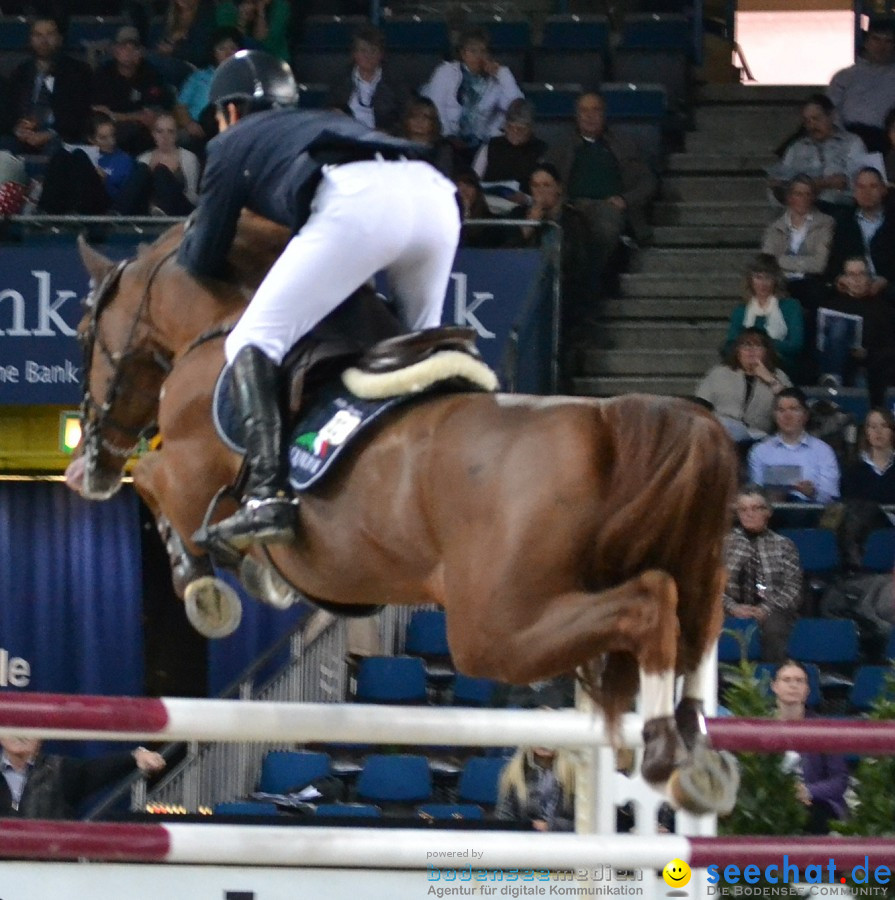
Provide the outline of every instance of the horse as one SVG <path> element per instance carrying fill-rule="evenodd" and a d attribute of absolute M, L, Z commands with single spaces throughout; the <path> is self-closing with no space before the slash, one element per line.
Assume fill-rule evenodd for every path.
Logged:
<path fill-rule="evenodd" d="M 606 399 L 468 392 L 444 394 L 401 407 L 366 432 L 329 478 L 302 494 L 294 542 L 247 550 L 248 573 L 271 573 L 307 597 L 346 610 L 373 604 L 437 604 L 444 608 L 451 656 L 459 672 L 521 685 L 575 671 L 613 730 L 641 688 L 645 746 L 641 773 L 678 806 L 696 812 L 730 810 L 738 778 L 731 757 L 708 748 L 701 703 L 722 620 L 723 540 L 729 527 L 737 465 L 731 443 L 712 415 L 687 400 L 636 394 Z M 171 560 L 185 590 L 199 583 L 202 600 L 221 598 L 203 552 L 190 541 L 218 492 L 236 479 L 242 461 L 217 435 L 211 414 L 212 392 L 224 362 L 223 339 L 288 236 L 281 228 L 244 215 L 230 257 L 231 275 L 222 281 L 193 278 L 175 261 L 184 226 L 175 226 L 118 266 L 80 240 L 80 253 L 94 286 L 78 331 L 85 346 L 83 440 L 66 476 L 70 487 L 95 500 L 112 496 L 140 432 L 156 423 L 162 441 L 133 467 L 133 482 L 175 550 Z M 683 675 L 681 700 L 674 702 L 675 676 Z"/>

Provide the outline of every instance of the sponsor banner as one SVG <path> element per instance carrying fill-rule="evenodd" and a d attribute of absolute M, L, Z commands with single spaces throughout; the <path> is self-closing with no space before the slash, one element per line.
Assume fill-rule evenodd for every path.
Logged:
<path fill-rule="evenodd" d="M 0 245 L 0 405 L 50 404 L 75 406 L 80 401 L 81 351 L 74 334 L 81 315 L 81 301 L 88 289 L 88 280 L 73 242 L 49 246 Z M 533 303 L 541 267 L 541 254 L 535 250 L 460 250 L 445 298 L 443 322 L 474 327 L 483 356 L 505 383 L 526 391 L 543 392 L 549 389 L 549 377 L 544 360 L 549 359 L 551 310 L 546 291 L 540 302 Z M 116 260 L 135 253 L 136 242 L 97 248 Z M 521 358 L 516 351 L 514 336 L 523 336 L 526 349 Z M 515 370 L 519 362 L 525 363 L 521 372 Z"/>

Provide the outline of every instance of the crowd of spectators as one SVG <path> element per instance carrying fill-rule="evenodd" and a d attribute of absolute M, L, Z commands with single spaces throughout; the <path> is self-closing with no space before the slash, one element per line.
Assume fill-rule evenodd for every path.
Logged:
<path fill-rule="evenodd" d="M 205 144 L 217 133 L 214 112 L 208 105 L 208 89 L 216 67 L 241 48 L 263 48 L 287 60 L 295 50 L 296 21 L 286 0 L 171 0 L 164 4 L 135 2 L 120 7 L 125 21 L 107 47 L 86 59 L 66 47 L 64 20 L 50 2 L 30 22 L 28 55 L 0 86 L 0 148 L 24 159 L 35 177 L 16 212 L 58 214 L 188 214 L 196 202 L 196 176 L 203 163 Z M 509 216 L 559 224 L 564 228 L 566 323 L 585 321 L 608 282 L 607 269 L 625 264 L 619 250 L 621 240 L 644 242 L 650 239 L 648 208 L 657 191 L 657 175 L 640 145 L 607 125 L 606 103 L 598 93 L 582 92 L 567 133 L 549 144 L 538 135 L 534 112 L 510 69 L 491 54 L 487 30 L 473 26 L 458 33 L 454 58 L 437 64 L 423 83 L 411 85 L 390 67 L 383 32 L 370 23 L 357 27 L 342 71 L 332 76 L 323 103 L 372 127 L 428 144 L 434 165 L 459 185 L 458 199 L 464 218 L 483 220 Z M 462 244 L 473 247 L 535 247 L 559 234 L 557 229 L 520 229 L 475 225 L 463 229 Z M 85 183 L 77 189 L 66 183 L 74 170 Z M 532 200 L 535 190 L 552 194 L 546 202 Z M 16 190 L 7 199 L 4 209 L 20 196 Z M 120 160 L 121 152 L 132 160 L 132 167 Z M 114 174 L 108 162 L 115 154 Z"/>

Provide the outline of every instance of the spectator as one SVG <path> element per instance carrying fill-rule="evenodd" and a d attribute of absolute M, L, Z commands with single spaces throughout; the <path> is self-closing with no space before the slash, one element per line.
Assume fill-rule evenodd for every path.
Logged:
<path fill-rule="evenodd" d="M 854 386 L 859 366 L 864 367 L 871 406 L 884 406 L 886 388 L 895 383 L 895 327 L 890 306 L 880 295 L 873 292 L 873 282 L 864 257 L 858 256 L 845 260 L 842 274 L 836 281 L 837 290 L 820 310 L 819 336 L 818 363 L 822 376 L 821 383 L 828 383 L 831 375 L 836 386 Z M 844 316 L 829 315 L 826 310 L 841 312 Z M 860 334 L 860 346 L 855 346 L 858 334 Z M 860 322 L 860 327 L 856 329 L 856 317 Z"/>
<path fill-rule="evenodd" d="M 532 197 L 531 205 L 518 206 L 509 213 L 509 218 L 529 220 L 534 224 L 520 228 L 515 243 L 521 246 L 535 247 L 561 240 L 561 258 L 563 330 L 567 338 L 580 326 L 586 325 L 596 298 L 596 280 L 592 262 L 594 254 L 593 239 L 584 215 L 567 201 L 558 171 L 550 163 L 541 163 L 534 169 L 528 186 Z M 560 229 L 539 227 L 537 223 L 552 222 L 559 225 Z"/>
<path fill-rule="evenodd" d="M 10 149 L 14 146 L 12 134 L 14 122 L 12 98 L 8 79 L 0 72 L 0 149 Z"/>
<path fill-rule="evenodd" d="M 28 196 L 29 180 L 26 173 L 26 166 L 22 159 L 5 150 L 0 150 L 0 218 L 21 213 L 25 206 Z"/>
<path fill-rule="evenodd" d="M 884 153 L 884 161 L 886 181 L 889 185 L 895 183 L 895 106 L 887 114 L 884 121 L 884 130 L 886 134 L 887 141 Z"/>
<path fill-rule="evenodd" d="M 522 98 L 512 101 L 508 109 L 502 135 L 493 138 L 478 150 L 472 166 L 483 182 L 515 183 L 517 193 L 507 199 L 513 204 L 527 203 L 529 198 L 524 192 L 536 167 L 542 160 L 547 150 L 547 143 L 536 137 L 533 131 L 534 113 L 532 105 Z M 507 206 L 493 210 L 499 212 L 506 211 Z"/>
<path fill-rule="evenodd" d="M 383 65 L 385 42 L 383 33 L 371 24 L 364 24 L 355 31 L 352 41 L 352 66 L 330 85 L 327 105 L 343 110 L 371 128 L 392 132 L 398 130 L 407 98 L 405 89 L 391 79 Z"/>
<path fill-rule="evenodd" d="M 846 259 L 860 256 L 866 260 L 872 280 L 871 294 L 885 293 L 890 301 L 895 297 L 895 217 L 887 214 L 886 203 L 888 189 L 881 173 L 873 167 L 863 167 L 857 174 L 854 181 L 855 208 L 845 211 L 837 218 L 828 262 L 827 273 L 830 282 L 841 277 Z"/>
<path fill-rule="evenodd" d="M 810 834 L 828 834 L 830 820 L 836 818 L 846 818 L 847 808 L 844 797 L 849 777 L 847 763 L 844 757 L 838 754 L 802 753 L 787 751 L 783 764 L 797 776 L 797 798 L 810 810 L 805 830 Z M 778 669 L 771 686 L 776 699 L 776 718 L 786 721 L 800 720 L 806 718 L 805 704 L 809 693 L 809 685 L 807 673 L 802 664 L 787 659 Z"/>
<path fill-rule="evenodd" d="M 770 530 L 768 526 L 773 510 L 766 493 L 758 485 L 747 485 L 739 491 L 735 508 L 737 520 L 725 544 L 725 564 L 728 576 L 723 597 L 725 614 L 738 619 L 753 619 L 760 630 L 763 659 L 776 663 L 785 659 L 787 642 L 797 617 L 802 600 L 802 572 L 797 548 L 791 540 Z"/>
<path fill-rule="evenodd" d="M 457 187 L 457 197 L 462 222 L 459 246 L 474 248 L 493 248 L 504 244 L 504 238 L 499 227 L 492 227 L 485 225 L 466 225 L 466 220 L 487 220 L 493 218 L 487 204 L 481 184 L 475 172 L 470 169 L 456 174 L 453 179 Z"/>
<path fill-rule="evenodd" d="M 804 393 L 796 387 L 788 387 L 779 392 L 775 398 L 774 415 L 777 433 L 752 447 L 749 453 L 748 462 L 751 481 L 781 495 L 781 499 L 789 499 L 801 502 L 827 503 L 839 496 L 839 467 L 835 454 L 829 445 L 807 433 L 808 407 Z"/>
<path fill-rule="evenodd" d="M 647 206 L 657 191 L 657 179 L 637 147 L 629 138 L 613 133 L 606 125 L 606 102 L 598 93 L 588 92 L 579 96 L 576 103 L 576 132 L 549 148 L 546 159 L 555 165 L 566 188 L 569 199 L 587 218 L 597 245 L 595 268 L 601 273 L 615 251 L 623 234 L 629 227 L 638 241 L 647 239 L 650 233 L 647 221 Z"/>
<path fill-rule="evenodd" d="M 802 108 L 802 136 L 796 138 L 787 148 L 779 165 L 773 168 L 770 184 L 776 195 L 785 188 L 786 183 L 797 174 L 804 173 L 813 178 L 818 194 L 818 204 L 824 212 L 833 212 L 842 205 L 850 206 L 854 200 L 848 190 L 849 174 L 858 167 L 866 149 L 859 137 L 838 127 L 834 120 L 834 106 L 825 94 L 813 94 Z"/>
<path fill-rule="evenodd" d="M 166 765 L 164 758 L 159 754 L 140 747 L 131 752 L 119 753 L 95 760 L 82 760 L 54 755 L 46 755 L 41 752 L 42 742 L 38 739 L 15 736 L 0 737 L 0 769 L 4 777 L 0 780 L 0 816 L 48 819 L 71 819 L 76 817 L 77 807 L 93 793 L 129 775 L 136 769 L 149 775 L 162 771 Z"/>
<path fill-rule="evenodd" d="M 171 114 L 163 113 L 157 117 L 152 130 L 155 149 L 139 156 L 138 162 L 148 167 L 151 177 L 151 186 L 149 200 L 151 211 L 170 216 L 186 216 L 195 208 L 198 198 L 200 163 L 195 154 L 183 148 L 178 147 L 176 142 L 177 130 L 174 118 Z"/>
<path fill-rule="evenodd" d="M 61 147 L 51 158 L 48 164 L 39 204 L 40 211 L 50 214 L 67 214 L 100 215 L 112 211 L 125 215 L 145 212 L 145 197 L 141 191 L 134 159 L 117 147 L 114 122 L 103 113 L 96 113 L 92 118 L 90 144 L 97 149 L 92 157 L 80 148 L 69 151 Z"/>
<path fill-rule="evenodd" d="M 207 48 L 217 23 L 214 0 L 169 0 L 164 17 L 164 28 L 162 36 L 154 50 L 160 57 L 185 62 L 197 67 L 204 65 L 206 61 Z M 176 79 L 176 73 L 184 69 L 171 65 L 168 71 L 163 73 L 167 80 Z"/>
<path fill-rule="evenodd" d="M 501 773 L 498 790 L 498 801 L 495 813 L 498 819 L 521 822 L 538 831 L 572 831 L 574 827 L 575 766 L 571 754 L 566 750 L 537 747 L 517 749 Z"/>
<path fill-rule="evenodd" d="M 426 97 L 415 97 L 408 104 L 403 121 L 402 136 L 418 143 L 425 145 L 429 148 L 428 159 L 441 173 L 451 178 L 455 167 L 453 149 L 448 141 L 443 137 L 438 112 L 433 102 Z"/>
<path fill-rule="evenodd" d="M 745 328 L 756 328 L 767 333 L 772 340 L 781 367 L 790 374 L 794 372 L 798 356 L 802 349 L 804 325 L 802 311 L 798 301 L 785 295 L 786 283 L 776 259 L 771 254 L 761 253 L 753 258 L 746 270 L 744 300 L 731 314 L 724 352 L 729 352 L 740 332 Z"/>
<path fill-rule="evenodd" d="M 799 300 L 806 312 L 815 312 L 827 291 L 825 278 L 835 220 L 830 216 L 818 210 L 816 206 L 816 191 L 813 179 L 800 173 L 790 180 L 786 188 L 786 211 L 766 228 L 763 236 L 761 250 L 775 258 L 786 280 L 788 295 Z"/>
<path fill-rule="evenodd" d="M 185 140 L 195 152 L 201 152 L 206 142 L 216 135 L 218 130 L 213 108 L 209 103 L 209 89 L 217 67 L 236 53 L 243 45 L 243 38 L 238 29 L 227 27 L 217 28 L 212 37 L 211 48 L 211 64 L 192 73 L 181 86 L 174 109 L 175 118 Z"/>
<path fill-rule="evenodd" d="M 895 417 L 886 407 L 875 407 L 869 412 L 865 420 L 859 440 L 859 459 L 846 468 L 842 477 L 842 500 L 863 500 L 885 505 L 895 504 Z"/>
<path fill-rule="evenodd" d="M 249 48 L 262 49 L 284 61 L 288 61 L 290 57 L 289 42 L 292 7 L 290 0 L 218 0 L 216 8 L 216 23 L 219 28 L 226 27 L 238 29 L 248 40 Z"/>
<path fill-rule="evenodd" d="M 791 385 L 789 378 L 778 366 L 773 342 L 763 330 L 749 326 L 739 333 L 731 346 L 724 364 L 713 367 L 696 387 L 696 396 L 710 404 L 716 416 L 734 441 L 746 443 L 766 437 L 773 425 L 774 398 L 779 391 Z"/>
<path fill-rule="evenodd" d="M 491 138 L 500 134 L 508 107 L 512 101 L 523 96 L 511 71 L 490 57 L 487 32 L 480 28 L 470 28 L 461 33 L 457 48 L 458 61 L 444 62 L 437 66 L 429 80 L 421 89 L 421 93 L 432 100 L 438 110 L 443 134 L 451 140 L 460 159 L 469 165 L 476 150 Z"/>
<path fill-rule="evenodd" d="M 861 138 L 870 152 L 885 152 L 887 145 L 884 123 L 887 114 L 895 105 L 895 33 L 891 21 L 878 19 L 871 22 L 864 37 L 862 55 L 854 64 L 836 73 L 833 77 L 827 92 L 836 110 L 838 123 Z"/>
<path fill-rule="evenodd" d="M 170 109 L 171 100 L 158 70 L 145 57 L 138 30 L 132 26 L 123 26 L 118 31 L 112 48 L 113 58 L 100 66 L 94 75 L 92 97 L 93 109 L 108 116 L 116 123 L 118 144 L 124 151 L 135 157 L 152 146 L 151 128 L 160 109 Z"/>
<path fill-rule="evenodd" d="M 62 142 L 78 143 L 84 140 L 89 119 L 91 71 L 87 65 L 60 52 L 63 40 L 59 24 L 53 17 L 39 17 L 32 22 L 29 35 L 31 58 L 19 64 L 13 72 L 9 83 L 15 124 L 13 130 L 16 143 L 11 149 L 17 153 L 50 155 Z"/>

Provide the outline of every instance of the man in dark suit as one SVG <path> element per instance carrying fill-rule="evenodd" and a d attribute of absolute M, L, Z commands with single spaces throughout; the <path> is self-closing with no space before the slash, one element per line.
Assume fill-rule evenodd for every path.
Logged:
<path fill-rule="evenodd" d="M 16 816 L 29 818 L 58 819 L 75 818 L 78 805 L 93 793 L 129 775 L 136 769 L 148 774 L 160 772 L 167 766 L 164 757 L 141 746 L 132 752 L 119 753 L 93 760 L 83 760 L 41 753 L 41 740 L 16 736 L 0 737 L 0 774 L 0 817 Z"/>
<path fill-rule="evenodd" d="M 862 256 L 867 262 L 872 280 L 870 292 L 873 296 L 882 294 L 891 302 L 895 301 L 895 214 L 887 206 L 887 186 L 881 173 L 876 168 L 864 167 L 855 176 L 853 189 L 856 205 L 837 217 L 827 268 L 827 276 L 838 290 L 845 290 L 840 281 L 846 260 Z"/>
<path fill-rule="evenodd" d="M 84 141 L 90 113 L 91 70 L 86 64 L 61 53 L 63 38 L 58 21 L 51 17 L 39 17 L 32 22 L 29 41 L 32 56 L 15 68 L 10 79 L 10 93 L 15 121 L 13 132 L 17 142 L 16 152 L 30 154 L 50 153 L 60 142 L 77 143 Z"/>

